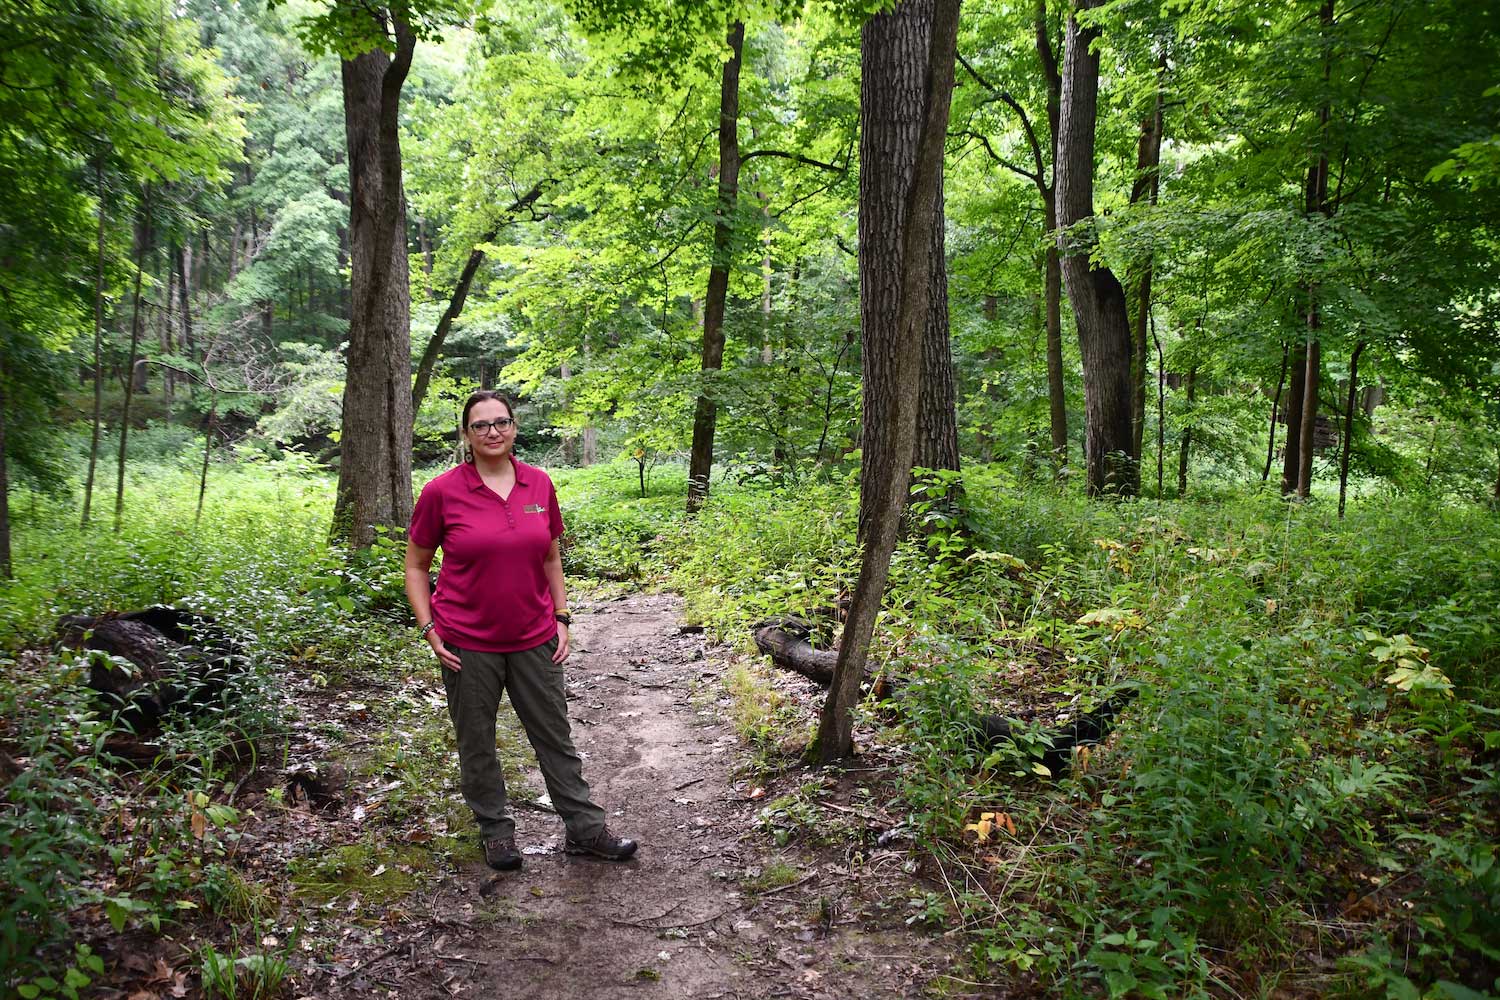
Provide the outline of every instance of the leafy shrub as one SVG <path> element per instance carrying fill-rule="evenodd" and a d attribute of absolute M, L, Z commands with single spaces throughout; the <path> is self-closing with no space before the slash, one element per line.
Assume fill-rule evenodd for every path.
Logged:
<path fill-rule="evenodd" d="M 43 972 L 47 966 L 38 956 L 39 949 L 64 933 L 62 898 L 75 890 L 86 864 L 103 848 L 94 805 L 103 789 L 97 753 L 107 726 L 89 710 L 85 694 L 37 671 L 60 669 L 31 658 L 24 668 L 13 659 L 0 660 L 4 681 L 0 689 L 0 740 L 7 782 L 0 810 L 0 969 L 6 970 L 2 985 L 15 985 L 22 977 Z"/>

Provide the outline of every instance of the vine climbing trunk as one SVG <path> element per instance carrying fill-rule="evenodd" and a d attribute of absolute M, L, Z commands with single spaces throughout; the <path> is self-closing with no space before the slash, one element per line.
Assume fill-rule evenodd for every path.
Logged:
<path fill-rule="evenodd" d="M 725 343 L 724 322 L 729 278 L 733 259 L 734 229 L 740 167 L 740 151 L 738 139 L 739 85 L 744 34 L 744 22 L 736 20 L 730 23 L 727 34 L 730 57 L 722 67 L 719 130 L 719 175 L 712 257 L 704 306 L 701 364 L 704 380 L 695 407 L 688 487 L 687 508 L 690 512 L 700 509 L 708 494 L 713 461 L 717 408 L 709 378 L 721 368 Z"/>
<path fill-rule="evenodd" d="M 893 343 L 879 345 L 893 362 L 881 409 L 866 412 L 866 422 L 882 422 L 890 443 L 884 468 L 867 470 L 861 484 L 862 502 L 872 493 L 871 518 L 864 532 L 862 561 L 829 692 L 821 712 L 814 756 L 825 764 L 852 754 L 852 709 L 856 704 L 910 481 L 911 459 L 915 453 L 921 346 L 933 304 L 930 281 L 932 228 L 936 223 L 941 170 L 951 102 L 959 9 L 959 0 L 931 0 L 930 18 L 912 16 L 910 0 L 893 11 L 871 17 L 862 28 L 861 142 L 911 125 L 877 116 L 890 113 L 879 92 L 890 84 L 873 68 L 890 66 L 923 78 L 915 167 L 904 197 L 905 219 L 899 251 L 910 265 L 904 271 Z M 860 189 L 861 230 L 872 213 L 890 210 L 893 185 L 887 174 L 895 168 L 889 160 L 862 158 Z M 910 51 L 912 33 L 926 33 L 926 57 L 911 67 L 890 62 L 891 51 Z M 861 238 L 860 262 L 877 247 Z M 862 311 L 864 298 L 873 292 L 861 287 Z"/>
<path fill-rule="evenodd" d="M 1080 24 L 1075 14 L 1069 16 L 1064 51 L 1063 88 L 1058 134 L 1056 176 L 1059 222 L 1057 238 L 1067 292 L 1075 317 L 1083 365 L 1085 400 L 1085 452 L 1088 496 L 1136 495 L 1139 489 L 1139 465 L 1133 450 L 1131 359 L 1131 331 L 1123 286 L 1111 270 L 1092 261 L 1098 235 L 1094 230 L 1093 186 L 1100 57 L 1094 49 L 1098 29 Z M 1099 6 L 1101 0 L 1080 0 L 1077 9 L 1086 10 Z"/>
<path fill-rule="evenodd" d="M 413 421 L 409 329 L 409 269 L 399 129 L 400 94 L 410 67 L 415 44 L 414 32 L 401 18 L 379 14 L 382 29 L 394 37 L 394 56 L 376 48 L 341 63 L 350 182 L 350 221 L 351 305 L 348 360 L 342 411 L 340 471 L 331 537 L 358 550 L 371 546 L 380 528 L 405 529 L 412 510 L 411 451 Z"/>

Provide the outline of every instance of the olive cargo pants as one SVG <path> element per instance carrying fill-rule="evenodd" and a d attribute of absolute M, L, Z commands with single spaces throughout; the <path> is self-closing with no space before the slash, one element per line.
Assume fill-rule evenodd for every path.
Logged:
<path fill-rule="evenodd" d="M 584 840 L 593 838 L 605 825 L 604 811 L 591 800 L 578 754 L 572 742 L 566 702 L 562 665 L 550 660 L 558 641 L 554 638 L 540 646 L 519 652 L 495 653 L 461 649 L 450 644 L 448 648 L 460 657 L 463 669 L 457 672 L 440 666 L 459 751 L 462 795 L 474 814 L 483 838 L 514 837 L 515 823 L 508 810 L 505 782 L 496 753 L 496 720 L 502 694 L 506 692 L 534 750 L 548 793 L 570 836 Z"/>

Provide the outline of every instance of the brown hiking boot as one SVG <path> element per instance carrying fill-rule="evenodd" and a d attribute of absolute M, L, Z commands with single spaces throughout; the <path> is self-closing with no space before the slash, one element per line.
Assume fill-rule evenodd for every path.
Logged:
<path fill-rule="evenodd" d="M 522 868 L 523 860 L 513 837 L 497 837 L 485 840 L 483 845 L 486 862 L 491 868 L 502 871 L 513 871 Z"/>
<path fill-rule="evenodd" d="M 613 861 L 626 861 L 634 855 L 638 846 L 636 842 L 628 838 L 615 837 L 606 826 L 593 837 L 586 840 L 576 840 L 570 833 L 565 840 L 565 852 L 570 855 L 589 855 Z"/>

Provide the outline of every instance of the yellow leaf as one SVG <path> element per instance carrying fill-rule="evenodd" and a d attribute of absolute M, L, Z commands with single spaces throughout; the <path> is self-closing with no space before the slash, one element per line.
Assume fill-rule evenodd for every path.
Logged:
<path fill-rule="evenodd" d="M 1265 602 L 1266 613 L 1270 615 L 1275 613 L 1278 607 L 1278 602 L 1274 599 L 1266 599 Z"/>
<path fill-rule="evenodd" d="M 994 827 L 993 821 L 995 814 L 986 812 L 981 814 L 979 822 L 968 824 L 964 827 L 965 832 L 973 831 L 976 835 L 977 840 L 981 843 L 987 841 Z"/>

